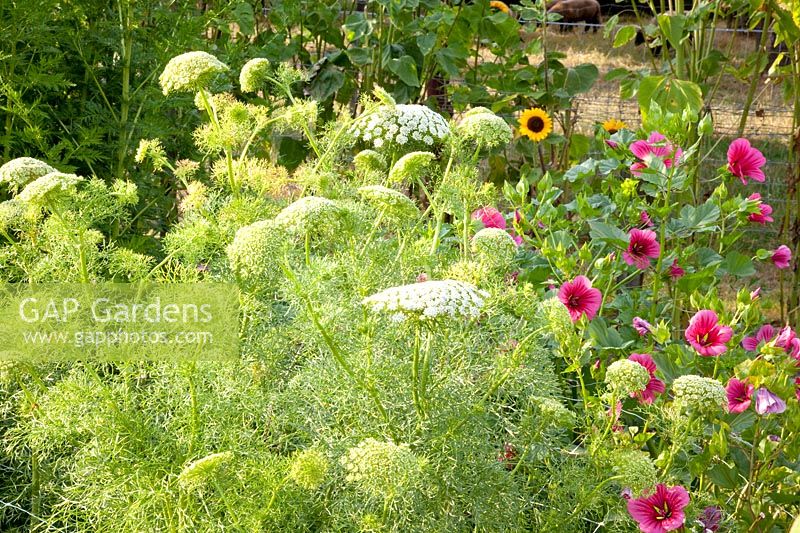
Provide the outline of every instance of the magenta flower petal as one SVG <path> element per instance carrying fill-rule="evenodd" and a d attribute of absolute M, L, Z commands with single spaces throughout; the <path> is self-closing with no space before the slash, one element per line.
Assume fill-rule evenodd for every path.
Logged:
<path fill-rule="evenodd" d="M 650 230 L 642 230 L 635 228 L 630 230 L 629 235 L 629 244 L 627 249 L 623 253 L 623 260 L 629 265 L 634 265 L 639 269 L 643 270 L 648 268 L 651 263 L 651 258 L 657 258 L 660 254 L 660 246 L 658 242 L 656 233 Z"/>
<path fill-rule="evenodd" d="M 726 386 L 726 390 L 728 402 L 728 410 L 732 413 L 740 413 L 748 409 L 750 405 L 754 389 L 753 385 L 739 380 L 736 378 L 731 378 Z"/>
<path fill-rule="evenodd" d="M 485 228 L 493 228 L 506 229 L 506 221 L 502 214 L 495 208 L 487 206 L 477 210 L 472 213 L 472 220 L 480 220 L 483 224 Z"/>
<path fill-rule="evenodd" d="M 749 178 L 759 182 L 765 182 L 765 176 L 761 168 L 766 163 L 766 159 L 760 151 L 752 146 L 747 139 L 740 138 L 733 141 L 729 147 L 727 152 L 728 170 L 735 176 L 739 177 L 742 183 L 746 185 Z"/>
<path fill-rule="evenodd" d="M 724 353 L 727 349 L 726 343 L 731 339 L 733 333 L 731 327 L 718 324 L 718 316 L 712 310 L 701 310 L 694 315 L 690 321 L 685 333 L 685 337 L 687 341 L 701 356 L 716 356 Z"/>
<path fill-rule="evenodd" d="M 744 338 L 741 343 L 742 347 L 749 351 L 756 351 L 756 350 L 761 342 L 769 342 L 775 335 L 775 329 L 769 324 L 764 324 L 758 331 L 755 336 L 749 336 Z"/>
<path fill-rule="evenodd" d="M 669 268 L 669 272 L 672 279 L 675 280 L 685 275 L 685 270 L 679 266 L 676 259 L 674 259 L 673 262 Z"/>
<path fill-rule="evenodd" d="M 639 140 L 631 143 L 630 148 L 631 152 L 638 158 L 642 160 L 649 156 L 652 152 L 652 147 L 648 141 Z"/>
<path fill-rule="evenodd" d="M 787 245 L 782 245 L 772 252 L 771 260 L 777 269 L 784 269 L 789 268 L 792 256 L 791 251 Z"/>
<path fill-rule="evenodd" d="M 593 319 L 596 315 L 602 302 L 602 295 L 599 289 L 592 288 L 590 280 L 584 276 L 578 276 L 574 280 L 566 282 L 560 287 L 558 295 L 559 300 L 566 306 L 573 322 L 577 322 L 583 314 L 588 320 Z"/>
<path fill-rule="evenodd" d="M 664 533 L 676 530 L 684 526 L 685 520 L 684 508 L 689 504 L 690 498 L 688 492 L 681 486 L 668 487 L 663 484 L 658 484 L 653 495 L 628 500 L 627 509 L 632 518 L 638 522 L 640 530 L 644 533 Z"/>
<path fill-rule="evenodd" d="M 632 324 L 633 328 L 638 332 L 640 336 L 645 336 L 653 331 L 653 326 L 648 322 L 640 317 L 634 317 Z"/>
<path fill-rule="evenodd" d="M 768 204 L 761 202 L 758 207 L 760 212 L 758 213 L 752 213 L 748 215 L 748 221 L 765 225 L 774 221 L 774 219 L 770 216 L 774 209 Z M 761 198 L 760 194 L 754 193 L 747 198 L 751 200 L 760 200 Z"/>

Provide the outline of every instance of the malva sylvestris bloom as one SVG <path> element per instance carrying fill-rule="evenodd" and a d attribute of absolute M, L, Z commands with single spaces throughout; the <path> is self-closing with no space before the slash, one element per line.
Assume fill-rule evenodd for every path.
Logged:
<path fill-rule="evenodd" d="M 623 260 L 629 265 L 634 265 L 641 270 L 647 269 L 651 263 L 651 258 L 657 258 L 660 254 L 660 246 L 658 242 L 656 233 L 650 230 L 642 230 L 635 228 L 630 230 L 629 235 L 629 244 L 627 249 L 623 253 Z"/>
<path fill-rule="evenodd" d="M 520 134 L 528 137 L 531 141 L 538 142 L 543 140 L 549 135 L 553 128 L 552 121 L 546 111 L 540 108 L 532 108 L 523 112 L 519 119 L 519 130 Z"/>
<path fill-rule="evenodd" d="M 602 295 L 599 289 L 593 288 L 589 279 L 584 276 L 578 276 L 574 280 L 566 282 L 561 286 L 558 293 L 558 297 L 562 304 L 566 306 L 573 322 L 577 322 L 583 314 L 588 320 L 593 319 L 596 315 L 602 302 Z"/>
<path fill-rule="evenodd" d="M 702 533 L 713 533 L 719 530 L 720 524 L 722 520 L 722 512 L 717 506 L 707 506 L 698 517 L 697 520 L 703 527 Z"/>
<path fill-rule="evenodd" d="M 628 359 L 641 365 L 650 373 L 650 379 L 645 389 L 636 393 L 635 396 L 641 403 L 650 404 L 654 401 L 656 394 L 662 394 L 665 390 L 665 383 L 659 379 L 655 377 L 656 365 L 650 354 L 641 354 L 633 353 Z"/>
<path fill-rule="evenodd" d="M 678 147 L 675 147 L 665 139 L 667 138 L 658 132 L 652 132 L 647 140 L 639 140 L 632 143 L 629 147 L 631 151 L 640 161 L 633 163 L 630 168 L 632 174 L 639 176 L 642 170 L 647 167 L 646 161 L 650 157 L 656 157 L 662 160 L 666 168 L 671 168 L 673 165 L 678 163 L 683 154 L 682 150 Z"/>
<path fill-rule="evenodd" d="M 702 356 L 717 356 L 723 353 L 727 350 L 726 343 L 732 338 L 732 329 L 728 326 L 719 324 L 719 320 L 717 314 L 710 310 L 700 310 L 690 320 L 689 324 L 685 332 L 685 338 L 694 349 Z"/>
<path fill-rule="evenodd" d="M 795 333 L 791 327 L 787 325 L 780 330 L 775 341 L 775 346 L 783 348 L 788 352 L 793 341 L 796 337 Z"/>
<path fill-rule="evenodd" d="M 758 331 L 755 336 L 749 336 L 744 338 L 741 343 L 742 347 L 746 350 L 751 352 L 756 350 L 761 342 L 767 343 L 775 337 L 775 329 L 770 325 L 765 323 Z"/>
<path fill-rule="evenodd" d="M 506 222 L 504 216 L 498 210 L 493 207 L 488 206 L 477 210 L 472 213 L 472 220 L 480 220 L 483 224 L 485 228 L 493 228 L 506 229 Z"/>
<path fill-rule="evenodd" d="M 760 202 L 758 206 L 760 213 L 751 213 L 748 217 L 748 221 L 765 225 L 774 221 L 774 219 L 770 216 L 774 209 L 768 204 Z M 761 195 L 758 193 L 754 193 L 747 198 L 750 200 L 761 200 Z"/>
<path fill-rule="evenodd" d="M 726 391 L 728 402 L 728 411 L 732 413 L 741 413 L 748 409 L 751 404 L 754 388 L 752 384 L 740 380 L 736 378 L 731 378 L 726 386 Z"/>
<path fill-rule="evenodd" d="M 646 227 L 651 227 L 654 225 L 647 211 L 641 211 L 640 216 L 640 222 Z"/>
<path fill-rule="evenodd" d="M 685 515 L 683 509 L 690 503 L 690 497 L 685 488 L 679 485 L 671 487 L 658 483 L 653 494 L 648 496 L 628 500 L 627 509 L 632 518 L 638 522 L 639 528 L 643 533 L 664 533 L 680 529 L 685 524 Z"/>
<path fill-rule="evenodd" d="M 761 387 L 756 391 L 755 408 L 758 415 L 771 414 L 779 414 L 784 412 L 786 408 L 786 403 L 779 397 L 770 391 L 765 387 Z"/>
<path fill-rule="evenodd" d="M 685 275 L 685 270 L 679 266 L 675 258 L 669 268 L 669 273 L 672 279 L 675 280 Z"/>
<path fill-rule="evenodd" d="M 773 251 L 771 258 L 772 263 L 779 269 L 784 269 L 789 268 L 792 256 L 791 251 L 789 247 L 785 245 L 780 245 L 777 249 Z"/>
<path fill-rule="evenodd" d="M 645 336 L 653 331 L 653 326 L 648 322 L 640 317 L 637 316 L 633 318 L 632 324 L 633 328 L 637 331 L 640 336 Z"/>
<path fill-rule="evenodd" d="M 730 145 L 727 152 L 728 170 L 735 176 L 741 180 L 743 184 L 747 185 L 749 179 L 759 182 L 765 182 L 765 176 L 761 168 L 766 163 L 766 159 L 760 151 L 752 146 L 748 140 L 743 138 L 740 138 L 733 141 Z"/>

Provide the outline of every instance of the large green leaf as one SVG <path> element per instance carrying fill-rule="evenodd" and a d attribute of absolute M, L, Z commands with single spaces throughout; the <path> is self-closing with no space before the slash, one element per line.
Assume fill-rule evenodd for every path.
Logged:
<path fill-rule="evenodd" d="M 598 221 L 590 221 L 590 237 L 593 239 L 602 241 L 625 248 L 628 244 L 628 237 L 620 228 Z"/>
<path fill-rule="evenodd" d="M 614 48 L 618 48 L 624 45 L 633 40 L 636 35 L 637 28 L 631 25 L 627 25 L 621 27 L 617 32 L 614 38 L 613 45 Z"/>
<path fill-rule="evenodd" d="M 234 20 L 238 26 L 241 33 L 246 36 L 253 35 L 255 27 L 255 18 L 252 6 L 246 2 L 242 2 L 237 4 L 232 8 L 231 13 Z"/>
<path fill-rule="evenodd" d="M 405 55 L 399 58 L 393 58 L 388 63 L 389 70 L 396 74 L 402 82 L 411 87 L 420 87 L 418 76 L 416 63 L 412 57 L 408 55 Z"/>
<path fill-rule="evenodd" d="M 599 76 L 599 70 L 594 64 L 583 64 L 567 70 L 564 80 L 563 88 L 568 92 L 570 96 L 589 91 Z"/>
<path fill-rule="evenodd" d="M 753 275 L 757 272 L 756 271 L 751 258 L 736 251 L 729 252 L 720 266 L 720 270 L 725 273 L 738 277 L 745 277 Z"/>
<path fill-rule="evenodd" d="M 658 24 L 663 34 L 672 46 L 673 48 L 677 48 L 680 46 L 685 35 L 686 17 L 687 16 L 675 14 L 660 14 L 658 17 Z"/>
<path fill-rule="evenodd" d="M 680 80 L 665 76 L 647 76 L 640 82 L 638 90 L 638 101 L 643 117 L 646 118 L 652 102 L 656 102 L 663 110 L 679 114 L 688 109 L 698 115 L 703 106 L 702 90 L 696 83 L 686 80 Z"/>

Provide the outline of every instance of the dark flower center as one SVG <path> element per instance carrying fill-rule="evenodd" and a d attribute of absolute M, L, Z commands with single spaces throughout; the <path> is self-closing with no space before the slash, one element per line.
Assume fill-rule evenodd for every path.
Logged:
<path fill-rule="evenodd" d="M 569 302 L 569 306 L 573 308 L 576 308 L 580 306 L 580 298 L 576 295 L 574 295 L 569 297 L 568 302 Z"/>
<path fill-rule="evenodd" d="M 636 255 L 641 255 L 643 252 L 643 246 L 639 243 L 631 243 L 630 248 L 630 250 L 631 254 Z"/>
<path fill-rule="evenodd" d="M 537 115 L 533 117 L 529 118 L 526 124 L 527 128 L 533 132 L 536 133 L 543 131 L 545 124 L 543 119 Z"/>
<path fill-rule="evenodd" d="M 671 517 L 671 510 L 668 504 L 664 502 L 663 510 L 655 506 L 656 516 L 656 520 L 665 520 Z"/>
<path fill-rule="evenodd" d="M 716 337 L 712 334 L 714 332 L 708 332 L 704 334 L 700 335 L 699 333 L 697 337 L 697 342 L 702 345 L 705 346 L 709 344 L 713 343 Z"/>
<path fill-rule="evenodd" d="M 612 135 L 618 132 L 619 131 L 618 128 L 614 127 L 609 127 L 608 129 L 607 127 L 607 132 Z"/>

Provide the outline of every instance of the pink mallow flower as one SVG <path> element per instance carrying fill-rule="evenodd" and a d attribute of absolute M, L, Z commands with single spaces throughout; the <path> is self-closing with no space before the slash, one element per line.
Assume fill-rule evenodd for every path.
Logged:
<path fill-rule="evenodd" d="M 650 323 L 638 316 L 633 318 L 632 324 L 633 328 L 637 331 L 640 336 L 645 336 L 652 332 L 654 328 Z"/>
<path fill-rule="evenodd" d="M 722 512 L 717 506 L 706 506 L 697 518 L 697 522 L 702 526 L 702 533 L 714 533 L 719 530 L 722 519 Z"/>
<path fill-rule="evenodd" d="M 690 497 L 685 488 L 679 485 L 671 487 L 658 483 L 653 494 L 648 496 L 628 500 L 627 509 L 632 518 L 638 522 L 639 528 L 643 533 L 664 533 L 682 528 L 686 519 L 683 509 L 690 503 Z"/>
<path fill-rule="evenodd" d="M 793 340 L 797 338 L 795 333 L 791 327 L 787 325 L 780 330 L 775 341 L 775 346 L 782 348 L 787 351 L 789 351 Z"/>
<path fill-rule="evenodd" d="M 700 310 L 690 320 L 689 324 L 685 332 L 685 337 L 689 344 L 702 356 L 717 356 L 723 353 L 727 350 L 726 343 L 732 338 L 732 329 L 728 326 L 720 325 L 718 317 L 716 313 L 710 310 Z"/>
<path fill-rule="evenodd" d="M 646 227 L 652 227 L 654 224 L 647 211 L 641 211 L 640 214 L 640 222 Z"/>
<path fill-rule="evenodd" d="M 493 207 L 488 206 L 477 210 L 472 213 L 472 220 L 480 220 L 483 224 L 485 228 L 493 228 L 506 229 L 506 221 L 502 214 L 498 210 Z"/>
<path fill-rule="evenodd" d="M 743 184 L 747 185 L 749 178 L 759 182 L 765 182 L 765 176 L 761 168 L 766 163 L 766 159 L 760 151 L 752 146 L 747 139 L 740 138 L 733 141 L 730 145 L 727 152 L 728 169 L 733 175 L 739 177 Z"/>
<path fill-rule="evenodd" d="M 800 401 L 800 376 L 796 377 L 795 377 L 794 381 L 795 387 L 795 394 L 798 401 L 799 403 Z"/>
<path fill-rule="evenodd" d="M 800 364 L 800 338 L 794 338 L 786 349 L 789 356 L 798 361 L 798 364 Z"/>
<path fill-rule="evenodd" d="M 677 262 L 677 258 L 673 260 L 673 261 L 669 269 L 669 273 L 672 279 L 676 280 L 685 275 L 685 270 L 679 266 Z"/>
<path fill-rule="evenodd" d="M 774 219 L 770 216 L 774 209 L 768 204 L 761 202 L 758 204 L 759 213 L 751 213 L 748 217 L 748 221 L 765 225 L 774 221 Z M 747 198 L 750 200 L 761 200 L 761 195 L 758 193 L 754 193 Z"/>
<path fill-rule="evenodd" d="M 770 325 L 765 323 L 758 331 L 755 336 L 749 336 L 744 338 L 741 343 L 742 347 L 746 350 L 751 352 L 756 350 L 761 342 L 767 343 L 775 337 L 775 329 Z"/>
<path fill-rule="evenodd" d="M 573 322 L 577 322 L 583 313 L 589 321 L 596 316 L 602 302 L 602 295 L 599 289 L 592 288 L 591 281 L 584 276 L 578 276 L 574 280 L 566 282 L 560 287 L 558 294 L 558 298 L 567 308 Z"/>
<path fill-rule="evenodd" d="M 663 135 L 657 132 L 652 132 L 646 141 L 642 140 L 633 142 L 630 146 L 631 152 L 641 161 L 633 163 L 630 168 L 633 175 L 640 175 L 642 169 L 647 168 L 646 161 L 651 157 L 656 157 L 662 159 L 666 168 L 670 168 L 679 161 L 683 153 L 679 147 L 675 147 L 670 143 L 666 139 Z"/>
<path fill-rule="evenodd" d="M 657 393 L 660 394 L 665 391 L 665 385 L 663 381 L 655 377 L 656 365 L 650 354 L 641 354 L 633 353 L 628 359 L 637 363 L 647 369 L 650 375 L 650 380 L 644 390 L 632 394 L 638 399 L 640 403 L 651 404 L 654 400 Z"/>
<path fill-rule="evenodd" d="M 751 403 L 754 389 L 753 385 L 740 380 L 736 378 L 731 378 L 726 386 L 726 390 L 728 402 L 728 411 L 732 413 L 741 413 L 748 409 Z"/>
<path fill-rule="evenodd" d="M 771 260 L 777 269 L 784 269 L 789 268 L 792 256 L 791 251 L 789 247 L 785 245 L 782 245 L 772 252 Z"/>
<path fill-rule="evenodd" d="M 634 265 L 639 269 L 643 270 L 648 268 L 651 263 L 651 258 L 657 258 L 660 254 L 660 246 L 658 242 L 656 233 L 650 230 L 642 230 L 634 228 L 629 231 L 629 244 L 627 249 L 623 253 L 623 260 L 629 265 Z"/>
<path fill-rule="evenodd" d="M 771 414 L 779 414 L 784 412 L 786 408 L 786 403 L 779 397 L 770 391 L 765 387 L 760 387 L 756 392 L 755 409 L 758 415 Z"/>

